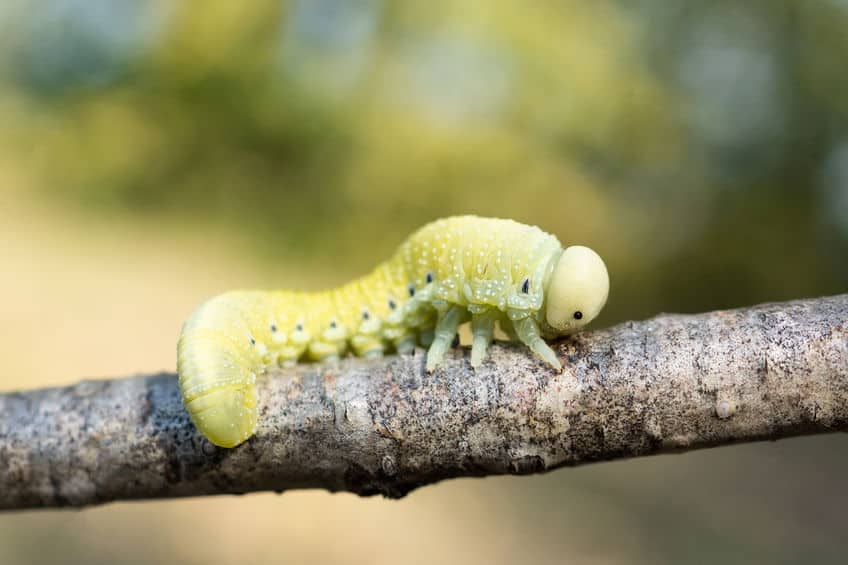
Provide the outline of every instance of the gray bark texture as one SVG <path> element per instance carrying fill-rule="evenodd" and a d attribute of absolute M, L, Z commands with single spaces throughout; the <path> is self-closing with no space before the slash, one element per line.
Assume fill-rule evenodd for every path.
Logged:
<path fill-rule="evenodd" d="M 217 448 L 201 437 L 188 420 L 173 373 L 80 383 L 70 387 L 0 394 L 0 509 L 95 505 L 109 501 L 312 488 L 400 497 L 417 487 L 453 477 L 535 473 L 582 463 L 798 435 L 848 430 L 848 295 L 692 315 L 667 315 L 580 334 L 553 344 L 565 368 L 555 373 L 517 344 L 495 344 L 481 369 L 470 368 L 467 349 L 454 349 L 437 372 L 426 374 L 424 352 L 375 360 L 347 359 L 336 365 L 306 365 L 274 372 L 259 382 L 259 428 L 254 438 L 234 449 Z"/>

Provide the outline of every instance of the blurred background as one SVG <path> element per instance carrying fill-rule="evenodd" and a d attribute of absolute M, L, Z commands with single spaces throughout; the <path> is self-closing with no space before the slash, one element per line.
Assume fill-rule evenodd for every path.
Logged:
<path fill-rule="evenodd" d="M 668 311 L 690 312 L 846 292 L 848 285 L 848 0 L 620 0 L 525 2 L 519 0 L 396 2 L 384 0 L 263 0 L 247 3 L 218 0 L 40 0 L 3 0 L 0 9 L 0 390 L 68 384 L 87 377 L 111 377 L 175 369 L 175 343 L 182 321 L 199 301 L 231 287 L 323 288 L 365 273 L 422 223 L 461 212 L 506 217 L 538 225 L 568 243 L 588 243 L 606 258 L 612 277 L 611 299 L 597 327 Z M 846 562 L 848 437 L 834 435 L 594 465 L 535 477 L 456 480 L 420 490 L 400 502 L 315 492 L 117 504 L 79 512 L 32 512 L 0 515 L 0 564 L 23 563 L 513 563 L 747 563 Z"/>

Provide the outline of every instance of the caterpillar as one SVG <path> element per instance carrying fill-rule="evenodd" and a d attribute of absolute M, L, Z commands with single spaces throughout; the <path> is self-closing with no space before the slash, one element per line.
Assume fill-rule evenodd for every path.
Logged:
<path fill-rule="evenodd" d="M 469 363 L 476 368 L 484 361 L 496 323 L 512 338 L 520 341 L 554 369 L 561 370 L 560 360 L 544 340 L 577 331 L 596 317 L 606 303 L 610 283 L 604 261 L 591 249 L 581 246 L 562 247 L 557 238 L 535 227 L 504 219 L 463 216 L 437 220 L 419 229 L 400 246 L 392 258 L 375 268 L 371 273 L 334 290 L 313 293 L 288 291 L 233 291 L 218 295 L 198 307 L 184 323 L 176 351 L 181 395 L 194 424 L 205 437 L 220 447 L 234 447 L 249 438 L 257 428 L 255 379 L 271 367 L 291 365 L 300 360 L 321 361 L 336 359 L 348 352 L 363 357 L 378 357 L 388 351 L 409 352 L 418 344 L 427 347 L 426 371 L 436 370 L 455 338 L 460 324 L 470 320 L 473 339 Z"/>

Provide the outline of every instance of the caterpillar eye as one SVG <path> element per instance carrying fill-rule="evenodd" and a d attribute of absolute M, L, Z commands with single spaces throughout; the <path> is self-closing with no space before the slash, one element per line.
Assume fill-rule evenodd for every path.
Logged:
<path fill-rule="evenodd" d="M 278 328 L 276 324 L 271 324 L 270 328 L 271 332 L 277 332 L 278 330 Z"/>
<path fill-rule="evenodd" d="M 302 324 L 298 323 L 295 328 L 297 332 L 303 331 L 303 329 L 304 329 Z"/>
<path fill-rule="evenodd" d="M 415 295 L 415 288 L 413 284 L 410 284 L 408 288 L 409 296 L 412 297 Z"/>
<path fill-rule="evenodd" d="M 575 311 L 573 315 L 574 320 L 578 320 L 582 319 L 583 315 L 584 314 L 580 311 Z"/>
<path fill-rule="evenodd" d="M 397 306 L 396 302 L 392 299 L 389 299 L 388 304 L 388 305 L 391 310 L 395 310 Z"/>
<path fill-rule="evenodd" d="M 334 319 L 330 324 L 330 328 L 334 328 L 333 329 L 337 328 L 337 323 Z"/>
<path fill-rule="evenodd" d="M 363 311 L 362 316 L 363 320 L 368 320 L 370 319 L 370 315 L 368 311 Z"/>
<path fill-rule="evenodd" d="M 529 278 L 525 278 L 522 284 L 521 288 L 521 292 L 526 294 L 529 293 L 530 283 L 530 282 Z"/>
<path fill-rule="evenodd" d="M 431 271 L 426 274 L 426 283 L 430 283 L 433 282 L 434 278 L 432 271 Z"/>
<path fill-rule="evenodd" d="M 250 341 L 251 346 L 255 346 L 256 345 L 256 341 L 255 339 L 251 337 L 249 341 Z"/>

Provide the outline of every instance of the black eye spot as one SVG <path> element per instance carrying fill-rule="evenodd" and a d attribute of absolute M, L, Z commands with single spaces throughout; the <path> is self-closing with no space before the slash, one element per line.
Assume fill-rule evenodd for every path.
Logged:
<path fill-rule="evenodd" d="M 363 311 L 362 316 L 362 317 L 364 320 L 368 320 L 370 319 L 370 315 L 368 311 Z"/>
<path fill-rule="evenodd" d="M 434 277 L 434 276 L 432 272 L 428 272 L 426 275 L 426 281 L 427 283 L 431 283 L 433 281 Z"/>
<path fill-rule="evenodd" d="M 296 326 L 296 331 L 303 331 L 303 325 L 299 323 Z"/>
<path fill-rule="evenodd" d="M 271 331 L 273 332 L 277 332 L 278 328 L 275 323 L 270 326 Z"/>
<path fill-rule="evenodd" d="M 251 337 L 250 340 L 251 347 L 256 345 L 256 341 L 255 339 Z"/>
<path fill-rule="evenodd" d="M 575 311 L 573 315 L 574 319 L 578 320 L 582 319 L 583 315 L 584 314 L 580 311 Z"/>
<path fill-rule="evenodd" d="M 521 291 L 521 292 L 526 294 L 529 293 L 530 283 L 530 282 L 529 278 L 525 278 L 522 284 Z"/>
<path fill-rule="evenodd" d="M 330 324 L 330 328 L 336 329 L 335 328 L 337 327 L 337 323 L 334 319 Z"/>
<path fill-rule="evenodd" d="M 392 299 L 389 299 L 388 304 L 388 305 L 391 310 L 395 310 L 397 306 L 396 302 Z"/>
<path fill-rule="evenodd" d="M 415 289 L 414 285 L 410 284 L 408 288 L 409 296 L 412 297 L 415 295 Z"/>

